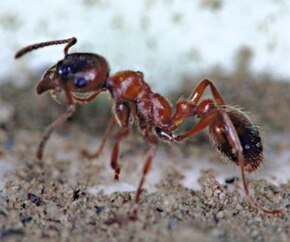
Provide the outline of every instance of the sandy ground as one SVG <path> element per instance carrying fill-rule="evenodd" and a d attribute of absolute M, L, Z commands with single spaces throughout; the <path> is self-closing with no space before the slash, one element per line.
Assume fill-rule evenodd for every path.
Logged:
<path fill-rule="evenodd" d="M 273 209 L 282 208 L 283 214 L 279 217 L 269 216 L 258 212 L 244 195 L 240 182 L 238 169 L 233 165 L 224 164 L 209 142 L 206 135 L 200 135 L 193 140 L 178 146 L 161 145 L 146 183 L 139 209 L 138 219 L 133 222 L 127 219 L 132 205 L 147 149 L 138 133 L 132 133 L 128 139 L 123 142 L 120 160 L 122 168 L 120 182 L 113 182 L 113 173 L 109 165 L 111 142 L 107 145 L 101 157 L 91 161 L 80 156 L 80 150 L 84 148 L 94 150 L 101 139 L 93 132 L 104 129 L 110 104 L 101 99 L 99 104 L 79 108 L 74 118 L 55 133 L 49 141 L 44 158 L 41 162 L 35 160 L 35 151 L 43 130 L 63 109 L 47 97 L 36 97 L 41 101 L 36 102 L 31 87 L 16 90 L 7 85 L 1 88 L 0 147 L 0 240 L 5 241 L 289 241 L 290 233 L 290 179 L 290 138 L 288 121 L 289 111 L 289 84 L 268 82 L 266 86 L 255 82 L 241 83 L 227 82 L 227 77 L 220 74 L 226 82 L 219 83 L 227 99 L 232 103 L 238 103 L 254 114 L 263 128 L 266 147 L 264 168 L 259 172 L 250 176 L 250 185 L 251 191 L 261 205 Z M 240 89 L 235 96 L 232 91 L 238 84 Z M 239 74 L 245 78 L 247 73 Z M 101 112 L 102 108 L 107 111 Z"/>
<path fill-rule="evenodd" d="M 40 163 L 33 159 L 39 133 L 20 131 L 15 140 L 15 145 L 11 152 L 2 152 L 1 166 L 6 168 L 6 172 L 10 173 L 5 179 L 5 184 L 0 194 L 0 239 L 6 241 L 288 241 L 290 221 L 289 212 L 290 182 L 285 183 L 277 186 L 264 179 L 251 180 L 251 187 L 260 204 L 270 208 L 283 208 L 283 215 L 279 217 L 268 216 L 260 213 L 250 205 L 249 201 L 243 194 L 239 180 L 233 181 L 234 168 L 232 173 L 226 175 L 226 179 L 219 183 L 215 177 L 216 169 L 210 169 L 218 157 L 211 150 L 205 155 L 201 155 L 197 149 L 193 149 L 191 165 L 182 154 L 176 155 L 175 148 L 161 148 L 160 153 L 157 157 L 141 200 L 138 219 L 130 223 L 127 218 L 133 202 L 135 189 L 141 169 L 140 161 L 144 158 L 144 150 L 136 147 L 132 151 L 130 147 L 135 139 L 133 135 L 123 147 L 121 180 L 116 184 L 113 180 L 113 173 L 108 165 L 109 157 L 105 154 L 97 160 L 91 161 L 80 157 L 78 153 L 81 144 L 85 144 L 89 141 L 93 142 L 93 136 L 89 138 L 76 131 L 68 136 L 53 135 L 44 160 Z M 201 172 L 198 177 L 199 190 L 187 188 L 183 185 L 186 169 L 205 158 L 210 161 L 208 169 Z M 217 164 L 225 169 L 225 164 Z M 78 143 L 72 142 L 78 138 Z M 105 152 L 110 152 L 108 147 Z M 192 184 L 195 178 L 193 174 Z"/>

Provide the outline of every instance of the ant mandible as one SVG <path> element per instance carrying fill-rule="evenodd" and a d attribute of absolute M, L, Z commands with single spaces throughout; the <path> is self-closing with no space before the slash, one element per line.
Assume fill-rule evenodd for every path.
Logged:
<path fill-rule="evenodd" d="M 115 180 L 119 180 L 120 168 L 118 163 L 119 151 L 119 144 L 129 133 L 132 119 L 136 122 L 145 140 L 150 147 L 149 154 L 144 164 L 142 176 L 136 193 L 130 217 L 137 218 L 138 206 L 145 178 L 151 166 L 152 161 L 156 153 L 159 139 L 168 142 L 180 142 L 197 134 L 207 128 L 214 145 L 220 153 L 240 167 L 242 182 L 245 193 L 249 198 L 253 206 L 267 214 L 277 215 L 281 214 L 281 210 L 270 210 L 263 208 L 249 192 L 248 183 L 245 176 L 245 172 L 254 172 L 263 162 L 263 148 L 258 128 L 249 118 L 246 114 L 233 107 L 226 105 L 215 85 L 207 79 L 202 80 L 192 92 L 188 99 L 177 101 L 174 113 L 170 102 L 158 93 L 154 93 L 145 81 L 142 72 L 126 70 L 118 72 L 110 77 L 109 72 L 109 66 L 105 58 L 97 54 L 87 53 L 68 53 L 69 48 L 77 42 L 76 37 L 66 39 L 43 42 L 27 46 L 16 53 L 15 58 L 18 58 L 30 51 L 40 48 L 53 45 L 66 44 L 64 50 L 64 58 L 48 69 L 39 82 L 36 89 L 38 94 L 48 91 L 56 100 L 56 94 L 63 90 L 68 104 L 66 111 L 61 115 L 47 128 L 39 145 L 36 156 L 41 161 L 45 146 L 52 132 L 66 121 L 75 111 L 77 103 L 87 103 L 93 101 L 102 91 L 108 91 L 114 103 L 113 114 L 100 146 L 95 155 L 83 150 L 83 155 L 89 158 L 97 157 L 101 152 L 110 133 L 114 126 L 119 125 L 119 130 L 115 135 L 111 158 L 111 166 L 115 173 Z M 199 122 L 189 130 L 179 135 L 173 133 L 186 118 L 198 117 Z M 204 92 L 209 87 L 214 99 L 201 99 Z"/>

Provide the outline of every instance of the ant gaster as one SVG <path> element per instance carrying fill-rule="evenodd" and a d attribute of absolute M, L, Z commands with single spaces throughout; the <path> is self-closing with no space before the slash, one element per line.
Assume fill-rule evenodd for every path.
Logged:
<path fill-rule="evenodd" d="M 189 98 L 178 101 L 174 112 L 170 102 L 159 94 L 153 92 L 145 80 L 142 72 L 129 70 L 117 72 L 113 75 L 109 75 L 109 66 L 105 58 L 97 54 L 87 53 L 68 53 L 69 48 L 76 43 L 78 39 L 74 38 L 43 42 L 27 46 L 16 53 L 15 58 L 18 58 L 30 51 L 40 48 L 53 45 L 66 44 L 64 50 L 64 58 L 48 69 L 39 82 L 36 89 L 38 94 L 49 91 L 55 99 L 57 93 L 63 90 L 68 104 L 66 111 L 47 128 L 39 145 L 36 156 L 40 161 L 43 156 L 44 147 L 52 132 L 66 121 L 75 111 L 77 103 L 87 103 L 92 101 L 103 91 L 109 91 L 114 104 L 112 117 L 99 148 L 95 155 L 83 150 L 83 155 L 89 158 L 97 157 L 101 152 L 112 129 L 118 124 L 119 130 L 115 135 L 111 158 L 111 166 L 115 173 L 115 180 L 119 180 L 120 167 L 118 162 L 119 152 L 119 143 L 129 134 L 132 118 L 137 124 L 139 129 L 150 148 L 148 156 L 145 161 L 141 179 L 135 197 L 134 204 L 131 214 L 131 218 L 136 218 L 143 184 L 157 150 L 159 140 L 170 142 L 180 142 L 197 134 L 207 128 L 214 145 L 223 155 L 240 167 L 242 182 L 245 193 L 255 207 L 267 214 L 279 215 L 282 210 L 270 210 L 263 208 L 249 192 L 248 183 L 245 177 L 245 172 L 254 172 L 263 162 L 263 147 L 257 126 L 250 120 L 248 116 L 236 108 L 226 105 L 215 85 L 207 79 L 202 80 L 192 92 Z M 185 119 L 196 117 L 200 119 L 195 126 L 182 134 L 173 133 Z M 200 99 L 208 86 L 214 99 Z"/>

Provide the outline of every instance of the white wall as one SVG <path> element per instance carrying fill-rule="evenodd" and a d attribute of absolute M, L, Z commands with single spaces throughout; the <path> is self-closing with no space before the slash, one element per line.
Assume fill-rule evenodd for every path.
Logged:
<path fill-rule="evenodd" d="M 179 84 L 182 74 L 194 72 L 205 72 L 213 66 L 218 64 L 228 71 L 232 70 L 236 53 L 243 45 L 253 49 L 254 57 L 251 67 L 254 72 L 260 72 L 267 71 L 279 77 L 290 77 L 290 38 L 289 34 L 290 12 L 290 0 L 245 0 L 241 1 L 225 0 L 195 0 L 190 1 L 158 0 L 81 0 L 0 0 L 0 81 L 14 79 L 19 83 L 25 82 L 22 73 L 27 70 L 32 70 L 53 64 L 62 57 L 62 47 L 52 47 L 29 54 L 16 62 L 13 58 L 15 51 L 25 45 L 41 41 L 64 38 L 74 36 L 78 37 L 78 44 L 71 50 L 95 52 L 102 54 L 109 60 L 113 72 L 122 69 L 142 70 L 145 74 L 146 79 L 160 92 Z M 211 10 L 210 3 L 216 3 L 218 7 Z"/>

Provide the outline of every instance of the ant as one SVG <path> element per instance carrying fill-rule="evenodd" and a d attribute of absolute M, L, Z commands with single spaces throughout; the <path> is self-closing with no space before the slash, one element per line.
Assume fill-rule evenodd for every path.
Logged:
<path fill-rule="evenodd" d="M 118 124 L 120 130 L 115 134 L 111 158 L 111 166 L 115 173 L 114 179 L 119 180 L 120 168 L 118 161 L 119 153 L 119 144 L 129 133 L 132 121 L 136 123 L 145 140 L 150 147 L 148 156 L 144 163 L 142 176 L 137 189 L 130 218 L 136 219 L 142 189 L 146 176 L 150 169 L 152 161 L 156 154 L 159 140 L 170 142 L 180 142 L 191 137 L 208 128 L 209 135 L 214 145 L 221 154 L 239 166 L 244 190 L 252 205 L 264 213 L 274 215 L 280 215 L 282 210 L 270 210 L 263 208 L 249 192 L 248 183 L 245 176 L 245 172 L 252 172 L 258 169 L 263 161 L 263 147 L 258 128 L 245 113 L 231 106 L 226 105 L 216 86 L 211 81 L 206 79 L 202 80 L 192 92 L 189 98 L 178 101 L 174 112 L 168 100 L 159 94 L 152 91 L 149 85 L 145 82 L 143 72 L 127 70 L 118 72 L 113 75 L 109 75 L 109 65 L 105 58 L 97 54 L 87 53 L 68 53 L 69 48 L 76 44 L 77 38 L 70 38 L 33 44 L 21 49 L 15 54 L 16 59 L 31 51 L 47 46 L 65 44 L 64 51 L 64 58 L 48 69 L 39 82 L 36 89 L 38 95 L 48 90 L 55 100 L 56 94 L 63 91 L 67 102 L 67 110 L 48 126 L 38 147 L 36 157 L 41 161 L 45 146 L 50 136 L 55 129 L 63 124 L 76 111 L 76 103 L 84 104 L 93 101 L 101 92 L 108 91 L 114 103 L 113 114 L 97 152 L 93 154 L 83 150 L 83 155 L 89 158 L 94 158 L 99 156 L 113 128 Z M 190 129 L 181 134 L 173 133 L 186 119 L 196 117 L 200 120 Z M 203 94 L 208 87 L 214 99 L 201 99 Z"/>

